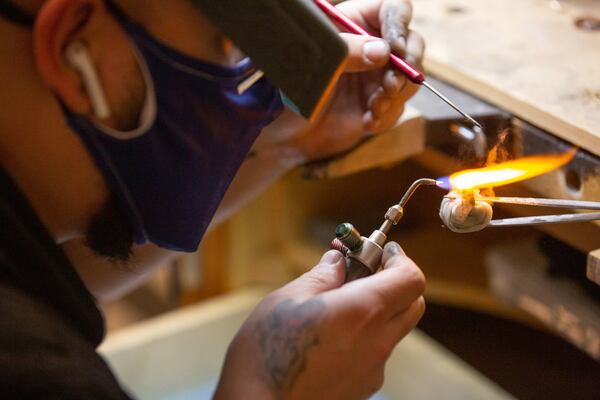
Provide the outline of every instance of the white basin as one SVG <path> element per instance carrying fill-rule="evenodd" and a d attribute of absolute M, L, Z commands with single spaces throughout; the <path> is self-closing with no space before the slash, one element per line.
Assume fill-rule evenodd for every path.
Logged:
<path fill-rule="evenodd" d="M 137 398 L 143 400 L 170 400 L 209 399 L 216 383 L 228 344 L 248 314 L 264 295 L 266 291 L 258 289 L 248 289 L 161 316 L 110 334 L 100 349 L 123 385 Z M 386 370 L 386 382 L 382 390 L 373 399 L 431 399 L 458 400 L 481 399 L 492 400 L 514 398 L 417 329 L 403 340 L 390 357 Z"/>

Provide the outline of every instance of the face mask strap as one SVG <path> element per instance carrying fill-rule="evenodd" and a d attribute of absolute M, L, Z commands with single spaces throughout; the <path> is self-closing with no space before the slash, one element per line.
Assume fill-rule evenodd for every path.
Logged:
<path fill-rule="evenodd" d="M 28 28 L 32 28 L 34 24 L 35 20 L 35 15 L 30 13 L 19 7 L 7 0 L 0 0 L 0 16 L 2 16 L 8 20 L 14 23 Z"/>

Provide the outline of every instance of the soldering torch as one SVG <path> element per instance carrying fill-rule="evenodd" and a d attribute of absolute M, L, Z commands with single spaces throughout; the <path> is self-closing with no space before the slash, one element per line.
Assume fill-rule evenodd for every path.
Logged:
<path fill-rule="evenodd" d="M 335 233 L 336 237 L 331 244 L 331 248 L 341 251 L 344 255 L 346 259 L 346 282 L 351 281 L 374 274 L 381 267 L 383 252 L 383 248 L 387 240 L 387 236 L 392 227 L 398 224 L 404 214 L 404 208 L 417 189 L 422 186 L 439 186 L 439 182 L 434 179 L 423 178 L 416 181 L 412 184 L 403 196 L 399 203 L 389 208 L 385 215 L 383 224 L 368 237 L 363 237 L 353 225 L 349 223 L 343 223 L 337 226 Z"/>

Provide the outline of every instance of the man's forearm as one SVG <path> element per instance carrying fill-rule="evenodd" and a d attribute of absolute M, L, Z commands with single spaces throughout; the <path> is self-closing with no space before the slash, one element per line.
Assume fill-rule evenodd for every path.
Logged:
<path fill-rule="evenodd" d="M 256 155 L 248 157 L 238 172 L 219 207 L 218 211 L 212 221 L 209 229 L 213 228 L 228 218 L 249 202 L 257 197 L 262 193 L 278 179 L 295 167 L 304 162 L 304 158 L 301 154 L 291 147 L 279 146 L 274 146 L 261 150 L 257 151 Z"/>

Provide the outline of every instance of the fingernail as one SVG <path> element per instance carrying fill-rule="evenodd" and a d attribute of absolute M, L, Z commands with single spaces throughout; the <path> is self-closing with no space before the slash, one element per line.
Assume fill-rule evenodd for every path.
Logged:
<path fill-rule="evenodd" d="M 367 41 L 363 46 L 363 52 L 366 58 L 370 61 L 374 63 L 378 63 L 390 56 L 389 55 L 389 45 L 385 41 L 381 40 Z"/>
<path fill-rule="evenodd" d="M 342 257 L 342 253 L 336 250 L 331 250 L 326 253 L 323 256 L 320 262 L 320 263 L 337 264 L 340 260 Z"/>
<path fill-rule="evenodd" d="M 405 255 L 405 253 L 399 244 L 395 242 L 388 242 L 385 246 L 384 251 L 389 253 L 393 255 Z"/>

